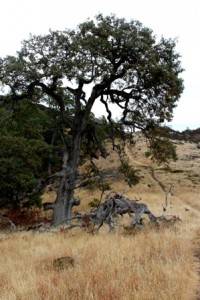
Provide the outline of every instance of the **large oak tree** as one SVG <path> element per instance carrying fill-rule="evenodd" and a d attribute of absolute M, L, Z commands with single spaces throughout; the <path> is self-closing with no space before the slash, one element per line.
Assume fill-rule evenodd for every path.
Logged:
<path fill-rule="evenodd" d="M 0 81 L 6 88 L 7 93 L 0 96 L 0 101 L 19 101 L 23 99 L 34 102 L 54 105 L 60 111 L 60 123 L 63 130 L 63 140 L 65 147 L 63 153 L 63 162 L 61 171 L 56 174 L 60 177 L 60 182 L 56 200 L 54 204 L 53 226 L 65 223 L 69 220 L 72 206 L 77 179 L 77 170 L 80 163 L 80 157 L 83 138 L 87 131 L 89 123 L 91 126 L 91 111 L 95 103 L 100 102 L 105 106 L 108 120 L 112 126 L 112 111 L 111 104 L 115 104 L 121 111 L 120 125 L 121 124 L 142 130 L 151 141 L 150 145 L 156 158 L 169 158 L 172 152 L 166 150 L 166 156 L 162 156 L 167 147 L 162 138 L 158 143 L 158 128 L 166 121 L 172 120 L 174 109 L 183 90 L 183 82 L 180 77 L 182 70 L 180 60 L 180 56 L 176 51 L 176 40 L 162 38 L 158 40 L 150 29 L 145 27 L 138 21 L 128 21 L 118 18 L 114 15 L 104 17 L 100 14 L 93 20 L 88 20 L 78 26 L 75 30 L 51 31 L 47 35 L 39 36 L 31 36 L 29 40 L 23 42 L 21 50 L 14 56 L 8 56 L 0 60 Z M 103 156 L 103 149 L 99 146 Z"/>

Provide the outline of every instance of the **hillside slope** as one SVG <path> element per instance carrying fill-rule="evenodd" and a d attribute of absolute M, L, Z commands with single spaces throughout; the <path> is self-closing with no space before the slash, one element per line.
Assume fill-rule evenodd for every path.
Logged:
<path fill-rule="evenodd" d="M 181 140 L 172 140 L 176 147 L 178 158 L 177 162 L 171 161 L 168 166 L 164 165 L 158 165 L 149 158 L 146 158 L 145 153 L 147 149 L 146 143 L 144 137 L 139 133 L 137 133 L 135 146 L 126 146 L 125 150 L 129 160 L 129 164 L 138 170 L 141 179 L 139 183 L 133 187 L 129 187 L 120 174 L 118 170 L 119 164 L 119 160 L 117 155 L 112 149 L 111 145 L 108 144 L 108 151 L 110 154 L 107 160 L 101 157 L 97 160 L 95 160 L 96 165 L 105 173 L 114 192 L 122 193 L 131 199 L 140 199 L 141 201 L 146 203 L 156 211 L 160 212 L 165 202 L 165 192 L 169 185 L 173 185 L 173 196 L 169 199 L 171 203 L 170 213 L 181 214 L 180 203 L 181 201 L 184 212 L 189 207 L 200 209 L 199 195 L 200 191 L 200 149 L 198 148 L 198 144 Z M 82 201 L 78 211 L 89 211 L 88 203 L 96 198 L 100 198 L 101 192 L 97 190 L 77 189 L 76 192 L 76 196 Z M 43 196 L 43 201 L 54 201 L 56 196 L 55 190 L 52 191 L 51 187 L 47 188 Z M 178 206 L 176 211 L 177 204 Z"/>

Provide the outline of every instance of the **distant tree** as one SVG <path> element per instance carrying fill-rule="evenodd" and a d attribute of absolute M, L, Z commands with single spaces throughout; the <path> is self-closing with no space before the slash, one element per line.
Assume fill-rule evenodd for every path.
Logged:
<path fill-rule="evenodd" d="M 9 56 L 0 60 L 0 78 L 2 85 L 8 89 L 7 94 L 0 96 L 0 101 L 7 102 L 17 102 L 23 99 L 38 103 L 52 103 L 59 111 L 59 120 L 62 131 L 62 136 L 64 145 L 61 171 L 54 175 L 60 178 L 60 183 L 54 207 L 53 222 L 54 226 L 68 222 L 70 218 L 78 174 L 77 170 L 80 163 L 81 152 L 85 143 L 83 139 L 90 138 L 91 128 L 94 134 L 92 142 L 104 157 L 107 155 L 97 136 L 97 125 L 94 118 L 91 118 L 91 113 L 94 103 L 100 102 L 105 106 L 107 113 L 107 119 L 110 125 L 110 134 L 119 138 L 116 134 L 116 125 L 113 121 L 112 110 L 110 104 L 114 104 L 121 109 L 121 117 L 117 131 L 124 125 L 139 129 L 144 132 L 150 141 L 149 146 L 154 148 L 157 144 L 153 143 L 154 139 L 158 140 L 158 136 L 153 134 L 157 127 L 172 119 L 174 109 L 183 90 L 183 81 L 179 76 L 183 70 L 180 63 L 180 55 L 175 51 L 176 41 L 162 38 L 158 42 L 151 29 L 145 27 L 139 22 L 133 20 L 129 22 L 124 19 L 120 19 L 113 15 L 104 17 L 100 14 L 93 20 L 88 20 L 78 26 L 76 30 L 52 31 L 48 34 L 43 36 L 31 36 L 29 40 L 23 42 L 22 49 L 15 56 Z M 156 152 L 158 160 L 160 153 L 164 157 L 165 148 Z M 122 153 L 118 146 L 113 141 L 113 146 L 118 152 Z M 171 152 L 167 151 L 165 159 L 171 158 Z"/>
<path fill-rule="evenodd" d="M 40 204 L 40 196 L 41 177 L 46 177 L 45 168 L 45 164 L 47 167 L 48 158 L 51 152 L 50 146 L 48 145 L 43 136 L 45 128 L 49 127 L 49 121 L 47 116 L 39 107 L 24 100 L 12 104 L 10 103 L 5 103 L 4 105 L 0 105 L 0 120 L 1 124 L 0 135 L 0 205 L 11 204 L 17 207 L 23 199 L 27 197 L 27 205 Z"/>

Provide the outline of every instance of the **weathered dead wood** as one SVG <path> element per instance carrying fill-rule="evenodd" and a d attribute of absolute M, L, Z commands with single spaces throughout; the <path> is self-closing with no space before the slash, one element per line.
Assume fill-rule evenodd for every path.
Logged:
<path fill-rule="evenodd" d="M 173 195 L 172 192 L 173 185 L 171 183 L 169 187 L 165 193 L 165 205 L 163 208 L 163 212 L 161 216 L 156 217 L 150 210 L 147 205 L 143 203 L 139 203 L 139 200 L 131 200 L 121 194 L 116 193 L 112 196 L 108 195 L 106 200 L 102 203 L 100 203 L 99 207 L 95 210 L 86 213 L 82 215 L 80 214 L 73 218 L 81 221 L 82 227 L 86 226 L 84 220 L 88 218 L 88 223 L 91 223 L 97 225 L 97 232 L 105 222 L 108 224 L 110 231 L 111 231 L 116 227 L 115 221 L 118 215 L 122 216 L 125 214 L 129 214 L 132 218 L 131 222 L 131 226 L 138 227 L 143 226 L 142 217 L 144 213 L 149 216 L 150 221 L 155 223 L 161 221 L 174 223 L 172 222 L 177 219 L 174 215 L 169 221 L 165 216 L 168 205 L 168 196 L 169 194 Z M 134 214 L 134 217 L 131 216 Z"/>
<path fill-rule="evenodd" d="M 171 196 L 175 196 L 174 195 L 172 192 L 173 186 L 171 183 L 168 188 L 167 190 L 166 188 L 165 195 L 165 211 L 167 209 L 168 205 L 168 195 L 171 194 Z"/>
<path fill-rule="evenodd" d="M 163 223 L 169 224 L 172 225 L 176 223 L 178 221 L 182 221 L 179 216 L 172 215 L 168 216 L 170 215 L 166 216 L 162 219 Z"/>
<path fill-rule="evenodd" d="M 8 227 L 10 227 L 8 228 L 12 231 L 16 231 L 16 226 L 10 219 L 6 217 L 1 214 L 0 215 L 0 229 L 4 229 Z"/>
<path fill-rule="evenodd" d="M 149 209 L 146 204 L 142 203 L 138 203 L 137 201 L 129 199 L 116 193 L 113 197 L 108 198 L 105 202 L 101 203 L 97 209 L 86 213 L 82 215 L 80 214 L 75 216 L 74 219 L 80 220 L 83 228 L 87 222 L 87 224 L 93 224 L 97 225 L 97 232 L 101 228 L 104 223 L 107 223 L 110 231 L 114 230 L 116 225 L 115 223 L 116 217 L 120 215 L 122 216 L 128 213 L 131 217 L 134 213 L 134 217 L 131 222 L 131 226 L 141 226 L 142 222 L 141 221 L 143 214 L 147 214 L 149 218 L 152 222 L 155 222 L 163 216 L 155 217 Z M 85 224 L 85 222 L 86 218 L 88 220 Z"/>

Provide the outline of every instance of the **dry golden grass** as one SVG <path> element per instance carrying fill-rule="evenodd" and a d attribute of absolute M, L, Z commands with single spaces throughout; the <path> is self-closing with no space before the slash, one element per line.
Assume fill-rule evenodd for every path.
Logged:
<path fill-rule="evenodd" d="M 79 229 L 64 233 L 20 233 L 8 238 L 2 238 L 0 246 L 0 291 L 1 299 L 9 300 L 18 299 L 81 299 L 85 300 L 94 299 L 134 299 L 142 300 L 153 299 L 174 299 L 187 300 L 193 298 L 198 281 L 191 239 L 190 228 L 185 224 L 176 227 L 156 229 L 155 228 L 142 230 L 132 236 L 125 236 L 120 232 L 113 234 L 107 234 L 107 228 L 103 228 L 98 235 L 91 235 Z M 75 266 L 59 272 L 53 269 L 53 259 L 64 256 L 71 256 L 75 261 Z"/>
<path fill-rule="evenodd" d="M 107 225 L 103 226 L 98 234 L 92 234 L 79 228 L 69 231 L 49 233 L 28 233 L 24 232 L 8 235 L 1 233 L 0 238 L 0 300 L 38 300 L 43 299 L 62 300 L 115 300 L 188 300 L 197 299 L 196 293 L 199 288 L 199 262 L 195 254 L 200 246 L 199 231 L 200 224 L 199 213 L 200 207 L 199 196 L 200 188 L 198 175 L 200 163 L 200 159 L 190 160 L 186 156 L 196 151 L 195 145 L 188 143 L 183 144 L 177 143 L 177 149 L 179 156 L 179 161 L 170 164 L 170 168 L 167 172 L 163 166 L 158 166 L 144 158 L 143 154 L 145 146 L 142 140 L 137 143 L 135 150 L 126 148 L 131 164 L 141 167 L 142 181 L 135 187 L 128 189 L 124 181 L 113 182 L 113 190 L 120 193 L 125 192 L 126 196 L 132 199 L 139 198 L 148 205 L 152 212 L 156 215 L 162 215 L 162 207 L 165 203 L 165 194 L 161 187 L 160 183 L 167 187 L 170 183 L 174 184 L 174 196 L 169 196 L 169 203 L 166 214 L 179 216 L 182 221 L 177 222 L 173 225 L 162 225 L 158 228 L 151 225 L 146 219 L 144 228 L 130 235 L 125 234 L 123 227 L 118 227 L 115 233 L 109 234 Z M 81 212 L 89 210 L 88 202 L 101 195 L 98 191 L 79 190 L 75 193 L 83 200 L 81 206 L 76 208 Z M 54 259 L 65 256 L 72 257 L 75 262 L 74 266 L 61 271 L 55 270 L 53 266 Z M 55 201 L 55 192 L 48 191 L 44 196 L 44 201 Z M 113 169 L 117 169 L 118 163 L 114 155 L 109 159 Z M 131 219 L 127 218 L 119 218 L 118 224 L 129 224 Z M 102 159 L 98 162 L 102 168 L 109 168 L 109 164 Z"/>
<path fill-rule="evenodd" d="M 200 223 L 198 216 L 199 212 L 196 206 L 198 202 L 198 196 L 182 195 L 186 197 L 175 197 L 173 207 L 169 208 L 167 213 L 172 214 L 178 211 L 182 221 L 169 226 L 164 225 L 159 228 L 149 225 L 148 221 L 145 222 L 145 228 L 132 235 L 125 235 L 123 228 L 119 227 L 115 233 L 109 235 L 107 224 L 102 228 L 98 234 L 90 234 L 78 228 L 66 232 L 44 233 L 18 233 L 11 235 L 1 235 L 0 244 L 0 299 L 5 300 L 24 299 L 75 299 L 88 300 L 92 299 L 147 300 L 164 299 L 162 300 L 176 299 L 184 300 L 195 299 L 195 294 L 198 287 L 198 262 L 194 255 L 198 245 L 194 244 Z M 70 255 L 75 261 L 75 266 L 59 272 L 53 269 L 53 259 Z M 159 201 L 162 195 L 148 194 L 149 205 L 155 214 L 160 214 L 162 208 L 156 206 L 155 202 Z"/>

